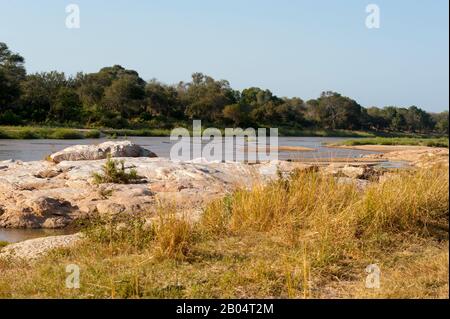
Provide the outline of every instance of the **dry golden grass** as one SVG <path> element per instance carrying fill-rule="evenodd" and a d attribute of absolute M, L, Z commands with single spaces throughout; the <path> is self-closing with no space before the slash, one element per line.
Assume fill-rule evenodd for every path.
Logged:
<path fill-rule="evenodd" d="M 184 218 L 178 218 L 174 212 L 170 212 L 165 214 L 160 213 L 159 218 L 159 222 L 155 228 L 155 246 L 157 250 L 157 255 L 161 258 L 171 258 L 181 260 L 189 256 L 191 245 L 195 238 L 192 224 L 191 224 Z"/>
<path fill-rule="evenodd" d="M 361 192 L 352 185 L 337 183 L 333 178 L 312 172 L 297 172 L 291 176 L 265 186 L 256 186 L 251 190 L 240 190 L 210 204 L 196 225 L 176 216 L 173 209 L 164 208 L 150 226 L 145 221 L 146 215 L 98 222 L 87 230 L 89 240 L 70 250 L 59 250 L 35 264 L 0 262 L 0 297 L 129 298 L 375 298 L 448 298 L 448 168 L 436 166 L 432 169 L 399 172 Z M 66 264 L 78 264 L 81 269 L 81 290 L 72 290 L 64 288 Z M 366 266 L 375 263 L 381 270 L 381 286 L 378 290 L 365 288 Z"/>

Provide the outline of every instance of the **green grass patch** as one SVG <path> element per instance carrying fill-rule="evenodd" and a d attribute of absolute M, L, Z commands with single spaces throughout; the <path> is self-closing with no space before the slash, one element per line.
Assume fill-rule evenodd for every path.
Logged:
<path fill-rule="evenodd" d="M 361 131 L 339 130 L 314 130 L 295 128 L 283 127 L 279 127 L 279 136 L 306 137 L 375 137 L 375 133 Z"/>
<path fill-rule="evenodd" d="M 333 145 L 355 146 L 362 145 L 406 145 L 417 146 L 440 147 L 449 147 L 449 139 L 447 138 L 407 138 L 409 137 L 399 138 L 375 137 L 377 138 L 364 138 L 344 141 Z"/>
<path fill-rule="evenodd" d="M 8 245 L 9 243 L 5 241 L 0 241 L 0 250 L 4 247 Z"/>
<path fill-rule="evenodd" d="M 96 130 L 83 130 L 67 128 L 59 128 L 37 127 L 26 126 L 22 127 L 16 126 L 0 126 L 0 139 L 73 139 L 96 138 L 100 138 L 100 131 Z"/>
<path fill-rule="evenodd" d="M 84 134 L 81 133 L 81 132 L 71 129 L 56 129 L 56 130 L 51 133 L 52 134 L 47 135 L 47 138 L 54 139 L 81 139 L 85 138 Z"/>
<path fill-rule="evenodd" d="M 89 138 L 93 139 L 100 138 L 101 134 L 102 133 L 98 130 L 94 129 L 92 130 L 86 131 L 84 132 L 84 136 L 85 138 Z"/>
<path fill-rule="evenodd" d="M 170 136 L 172 130 L 168 129 L 164 129 L 156 128 L 154 129 L 102 129 L 101 131 L 105 134 L 112 138 L 128 136 L 143 137 L 161 137 Z"/>

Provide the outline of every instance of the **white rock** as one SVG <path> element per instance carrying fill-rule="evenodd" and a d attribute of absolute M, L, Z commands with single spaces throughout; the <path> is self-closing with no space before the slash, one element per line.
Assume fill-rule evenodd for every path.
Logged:
<path fill-rule="evenodd" d="M 164 158 L 117 158 L 125 161 L 125 167 L 134 167 L 142 178 L 143 183 L 126 185 L 116 184 L 96 185 L 92 183 L 92 173 L 101 171 L 106 160 L 64 161 L 56 165 L 46 161 L 27 162 L 22 165 L 13 164 L 7 168 L 0 171 L 0 227 L 15 228 L 56 228 L 63 227 L 78 219 L 95 214 L 139 213 L 153 209 L 161 198 L 177 205 L 180 209 L 191 208 L 201 209 L 203 203 L 238 186 L 246 187 L 252 185 L 259 174 L 259 165 L 248 165 L 241 163 L 177 163 Z M 276 178 L 276 170 L 272 169 L 266 174 Z M 56 171 L 60 174 L 42 174 L 43 171 Z"/>
<path fill-rule="evenodd" d="M 80 233 L 70 235 L 45 237 L 28 240 L 22 242 L 11 244 L 6 246 L 0 250 L 0 259 L 15 259 L 34 260 L 46 254 L 52 250 L 58 248 L 63 248 L 70 247 L 74 245 L 82 239 L 82 234 Z"/>
<path fill-rule="evenodd" d="M 49 155 L 53 162 L 58 163 L 65 161 L 97 160 L 106 158 L 109 154 L 113 157 L 157 157 L 154 153 L 136 144 L 134 144 L 129 141 L 122 141 L 114 142 L 110 141 L 97 145 L 77 145 L 69 147 L 59 152 Z"/>

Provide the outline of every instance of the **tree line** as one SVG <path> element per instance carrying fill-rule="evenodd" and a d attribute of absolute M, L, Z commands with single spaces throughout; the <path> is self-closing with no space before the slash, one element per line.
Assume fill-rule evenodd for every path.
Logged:
<path fill-rule="evenodd" d="M 190 82 L 180 82 L 175 85 L 167 85 L 156 80 L 144 81 L 136 71 L 126 69 L 119 65 L 103 68 L 97 73 L 79 73 L 71 77 L 56 71 L 28 74 L 25 69 L 25 59 L 20 55 L 11 51 L 6 44 L 0 42 L 0 124 L 6 125 L 36 124 L 41 125 L 126 128 L 169 128 L 186 125 L 193 119 L 199 119 L 215 126 L 272 126 L 314 129 L 339 129 L 416 132 L 425 133 L 431 132 L 448 133 L 448 111 L 440 113 L 429 113 L 416 106 L 406 108 L 393 106 L 364 108 L 357 102 L 336 92 L 325 91 L 318 98 L 305 101 L 297 97 L 289 98 L 276 96 L 270 90 L 253 87 L 240 91 L 233 89 L 228 81 L 215 79 L 201 73 L 194 73 Z"/>

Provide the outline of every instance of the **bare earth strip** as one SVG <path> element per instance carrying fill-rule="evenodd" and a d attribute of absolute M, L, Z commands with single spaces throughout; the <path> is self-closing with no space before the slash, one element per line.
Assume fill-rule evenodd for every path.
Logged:
<path fill-rule="evenodd" d="M 272 147 L 266 146 L 268 147 L 261 147 L 261 146 L 257 148 L 255 147 L 245 147 L 241 149 L 244 151 L 249 151 L 253 152 L 260 151 L 267 151 L 265 152 L 272 151 L 281 151 L 302 152 L 315 152 L 318 150 L 316 149 L 307 147 L 299 146 L 284 146 Z"/>
<path fill-rule="evenodd" d="M 357 145 L 353 146 L 339 145 L 329 145 L 325 147 L 334 148 L 344 149 L 359 150 L 371 151 L 382 152 L 405 151 L 420 151 L 434 149 L 429 147 L 423 146 L 401 145 Z"/>

